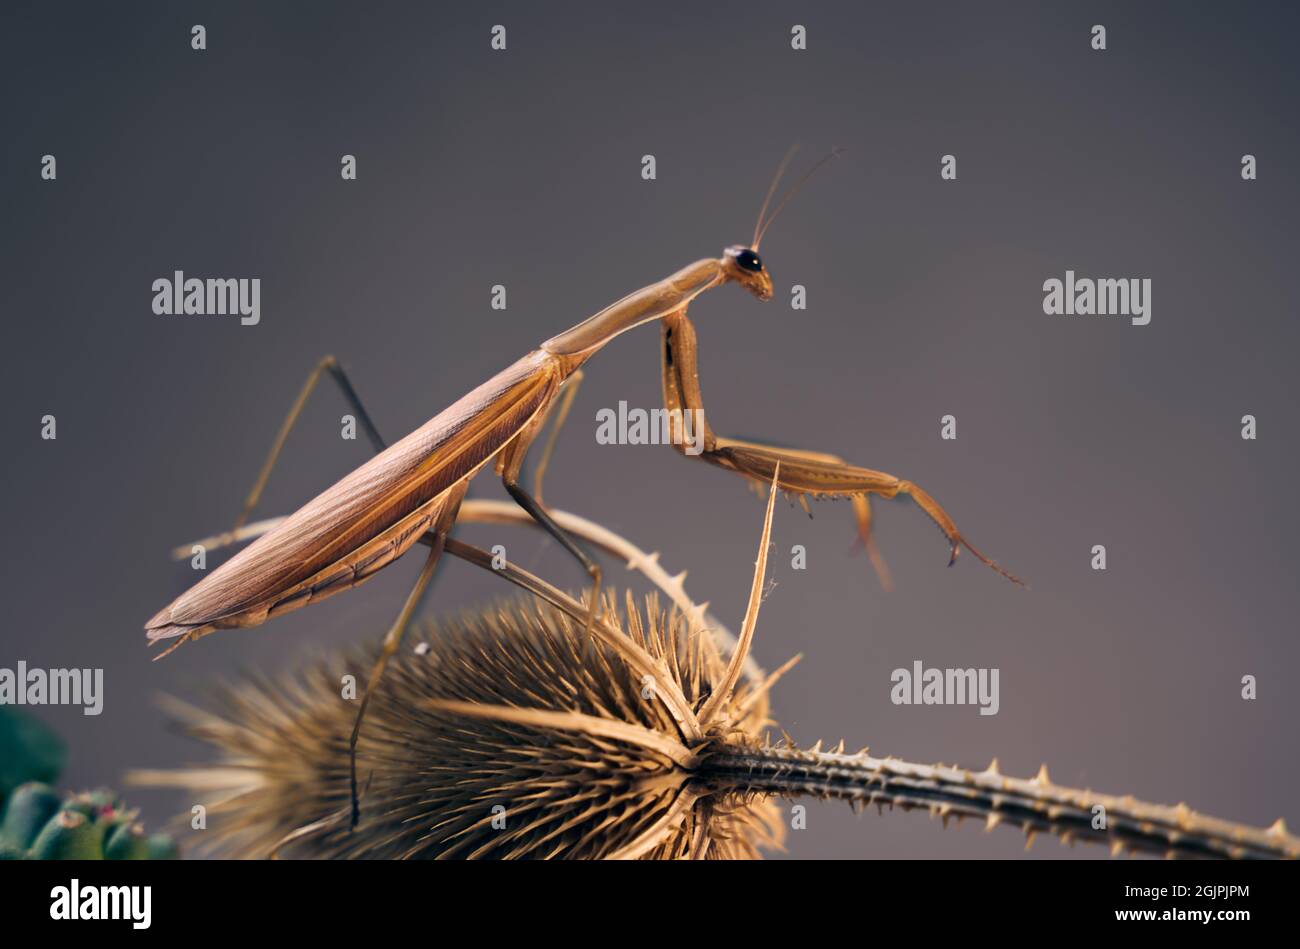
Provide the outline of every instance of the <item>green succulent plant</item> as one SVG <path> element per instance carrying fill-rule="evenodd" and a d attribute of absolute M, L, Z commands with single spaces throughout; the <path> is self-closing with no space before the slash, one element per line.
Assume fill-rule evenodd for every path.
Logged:
<path fill-rule="evenodd" d="M 53 782 L 62 770 L 66 757 L 65 746 L 59 737 L 36 719 L 0 704 L 0 805 L 20 785 L 29 781 Z"/>
<path fill-rule="evenodd" d="M 65 748 L 57 736 L 36 720 L 0 706 L 0 859 L 110 859 L 176 859 L 179 855 L 175 841 L 163 834 L 146 835 L 135 810 L 128 809 L 114 793 L 106 789 L 72 794 L 57 791 L 51 784 L 63 767 Z"/>

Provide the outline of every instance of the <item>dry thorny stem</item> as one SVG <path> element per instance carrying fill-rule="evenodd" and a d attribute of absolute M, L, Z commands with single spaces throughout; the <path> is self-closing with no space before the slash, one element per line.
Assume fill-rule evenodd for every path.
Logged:
<path fill-rule="evenodd" d="M 339 697 L 340 674 L 360 675 L 371 657 L 361 653 L 313 665 L 286 682 L 255 678 L 221 692 L 222 711 L 203 711 L 173 703 L 191 733 L 219 747 L 225 759 L 216 766 L 136 773 L 136 783 L 182 786 L 201 794 L 214 822 L 203 847 L 227 856 L 404 857 L 744 858 L 781 844 L 785 828 L 774 798 L 839 798 L 857 807 L 925 808 L 944 821 L 976 819 L 990 829 L 1002 824 L 1063 840 L 1102 843 L 1115 853 L 1138 852 L 1178 857 L 1298 857 L 1300 844 L 1280 820 L 1266 830 L 1211 818 L 1182 805 L 1166 806 L 1055 785 L 1044 768 L 1031 780 L 1008 777 L 994 763 L 980 771 L 834 750 L 770 740 L 769 690 L 795 659 L 766 677 L 749 656 L 762 603 L 775 488 L 769 498 L 746 612 L 739 637 L 731 637 L 659 562 L 613 532 L 570 514 L 553 514 L 565 529 L 626 560 L 672 601 L 672 611 L 661 611 L 654 595 L 640 608 L 629 593 L 623 605 L 609 592 L 591 637 L 585 636 L 585 604 L 513 564 L 494 570 L 533 595 L 423 630 L 414 649 L 396 660 L 377 693 L 360 753 L 368 773 L 367 818 L 355 832 L 347 828 L 347 744 L 353 706 Z M 469 500 L 461 520 L 501 523 L 527 520 L 514 506 Z M 491 554 L 454 539 L 446 551 L 493 570 Z M 202 542 L 211 547 L 241 539 L 231 535 Z M 244 528 L 254 534 L 274 521 Z"/>

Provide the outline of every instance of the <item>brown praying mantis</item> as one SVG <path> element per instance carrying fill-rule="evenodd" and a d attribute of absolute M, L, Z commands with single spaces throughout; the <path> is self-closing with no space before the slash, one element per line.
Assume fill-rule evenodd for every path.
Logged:
<path fill-rule="evenodd" d="M 781 178 L 794 154 L 793 148 L 781 163 L 761 207 L 750 246 L 729 245 L 720 258 L 704 258 L 629 295 L 542 344 L 393 445 L 385 444 L 338 361 L 327 356 L 312 372 L 284 422 L 234 527 L 238 532 L 257 503 L 288 434 L 319 379 L 326 371 L 336 381 L 376 450 L 375 456 L 294 512 L 153 616 L 145 626 L 149 642 L 176 641 L 157 658 L 220 628 L 250 627 L 361 584 L 423 539 L 430 549 L 411 593 L 383 641 L 350 735 L 353 825 L 360 818 L 354 754 L 368 702 L 432 578 L 471 481 L 490 462 L 513 500 L 586 569 L 592 581 L 588 631 L 600 604 L 601 569 L 551 515 L 541 501 L 541 484 L 554 442 L 582 378 L 581 367 L 616 336 L 657 319 L 662 327 L 662 384 L 674 446 L 687 455 L 682 413 L 703 418 L 695 329 L 686 313 L 691 302 L 705 291 L 734 282 L 764 302 L 773 296 L 773 282 L 757 251 L 768 228 L 798 189 L 839 151 L 832 151 L 789 188 L 768 215 Z M 869 497 L 909 496 L 942 530 L 950 546 L 950 566 L 962 548 L 1013 582 L 1021 581 L 971 546 L 942 507 L 918 485 L 889 474 L 854 466 L 830 454 L 782 448 L 717 436 L 705 422 L 701 457 L 760 486 L 773 484 L 806 504 L 806 497 L 851 499 L 860 536 L 885 585 L 889 577 L 872 539 Z M 555 420 L 536 469 L 533 493 L 520 482 L 525 457 L 554 409 Z"/>

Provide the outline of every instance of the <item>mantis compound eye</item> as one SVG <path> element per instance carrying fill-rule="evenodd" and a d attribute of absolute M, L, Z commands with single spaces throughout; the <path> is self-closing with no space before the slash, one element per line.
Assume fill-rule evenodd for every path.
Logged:
<path fill-rule="evenodd" d="M 735 256 L 736 263 L 741 268 L 747 271 L 757 273 L 763 271 L 763 265 L 761 260 L 755 252 L 749 249 L 742 249 Z"/>

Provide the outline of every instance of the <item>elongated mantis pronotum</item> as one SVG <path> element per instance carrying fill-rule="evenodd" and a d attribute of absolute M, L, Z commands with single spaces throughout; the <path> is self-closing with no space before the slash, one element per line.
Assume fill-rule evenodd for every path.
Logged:
<path fill-rule="evenodd" d="M 360 584 L 424 538 L 430 549 L 412 592 L 385 638 L 360 707 L 351 739 L 353 767 L 353 821 L 359 818 L 355 776 L 355 750 L 368 699 L 429 584 L 472 478 L 492 461 L 510 496 L 588 570 L 592 585 L 588 623 L 594 621 L 601 585 L 601 569 L 551 516 L 540 500 L 540 478 L 587 361 L 620 334 L 653 320 L 661 322 L 663 391 L 675 446 L 685 453 L 684 412 L 703 417 L 695 330 L 686 313 L 692 301 L 707 290 L 734 282 L 765 302 L 773 296 L 773 282 L 757 252 L 765 232 L 798 188 L 836 152 L 815 165 L 768 211 L 793 149 L 782 163 L 763 202 L 750 246 L 728 246 L 720 258 L 705 258 L 632 293 L 544 343 L 391 446 L 386 446 L 339 363 L 329 356 L 315 368 L 286 419 L 235 526 L 241 527 L 257 502 L 291 428 L 319 379 L 327 372 L 338 383 L 378 454 L 310 501 L 156 614 L 145 626 L 150 643 L 176 640 L 166 652 L 221 628 L 249 627 Z M 885 473 L 853 466 L 830 454 L 781 448 L 717 436 L 705 422 L 701 457 L 761 485 L 772 484 L 804 501 L 807 496 L 851 499 L 860 535 L 884 583 L 888 578 L 871 536 L 870 496 L 910 496 L 940 528 L 950 544 L 950 565 L 962 547 L 1010 580 L 1019 581 L 969 544 L 943 508 L 914 483 Z M 555 425 L 538 464 L 536 493 L 529 492 L 519 480 L 527 453 L 554 408 Z"/>

